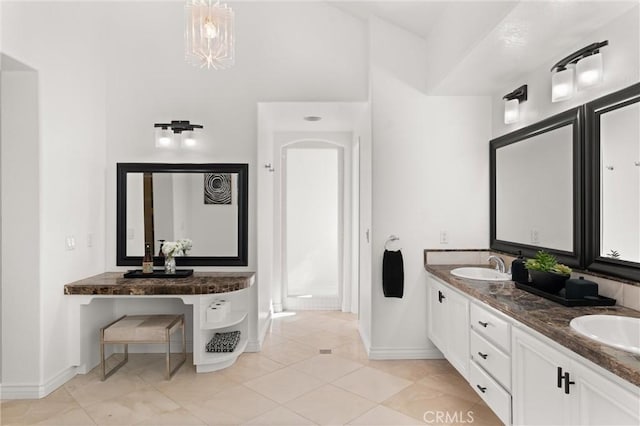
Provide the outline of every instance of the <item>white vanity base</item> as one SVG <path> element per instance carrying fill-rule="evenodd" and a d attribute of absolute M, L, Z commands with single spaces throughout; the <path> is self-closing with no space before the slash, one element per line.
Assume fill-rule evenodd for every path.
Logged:
<path fill-rule="evenodd" d="M 195 295 L 145 295 L 141 296 L 85 295 L 68 295 L 69 304 L 71 344 L 69 349 L 73 365 L 77 366 L 76 372 L 86 373 L 99 364 L 99 333 L 100 321 L 107 325 L 109 318 L 117 316 L 115 311 L 119 301 L 135 302 L 145 313 L 153 309 L 154 305 L 159 305 L 159 309 L 166 309 L 167 300 L 180 300 L 184 306 L 188 328 L 187 334 L 188 346 L 193 353 L 193 362 L 198 373 L 212 372 L 231 366 L 244 351 L 259 351 L 260 343 L 256 334 L 256 326 L 251 321 L 257 322 L 255 316 L 250 314 L 251 298 L 254 290 L 253 286 L 245 289 L 227 293 L 222 293 Z M 230 353 L 210 353 L 205 350 L 206 345 L 216 332 L 236 331 L 241 331 L 241 338 L 235 350 Z M 232 311 L 219 322 L 206 322 L 206 308 L 216 299 L 221 298 L 231 302 Z M 158 348 L 150 345 L 130 346 L 130 352 L 158 352 Z M 153 311 L 157 313 L 175 313 L 169 312 Z M 131 310 L 130 306 L 124 309 Z M 133 314 L 139 312 L 127 312 Z M 117 346 L 113 350 L 119 350 Z"/>

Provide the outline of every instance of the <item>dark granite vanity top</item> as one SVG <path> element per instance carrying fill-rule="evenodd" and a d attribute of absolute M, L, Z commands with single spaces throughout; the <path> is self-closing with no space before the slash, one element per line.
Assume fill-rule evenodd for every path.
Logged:
<path fill-rule="evenodd" d="M 464 293 L 481 301 L 536 331 L 620 377 L 640 387 L 640 356 L 599 343 L 575 332 L 569 325 L 570 320 L 583 315 L 596 314 L 612 314 L 640 318 L 640 311 L 619 306 L 601 307 L 567 307 L 516 288 L 512 281 L 498 282 L 486 282 L 470 280 L 455 277 L 450 274 L 450 270 L 463 266 L 479 266 L 477 265 L 424 265 L 427 271 Z"/>
<path fill-rule="evenodd" d="M 163 278 L 124 278 L 122 272 L 107 272 L 68 284 L 64 286 L 64 294 L 69 295 L 172 295 L 194 295 L 233 292 L 247 288 L 254 284 L 255 272 L 196 272 L 190 277 L 173 279 Z"/>

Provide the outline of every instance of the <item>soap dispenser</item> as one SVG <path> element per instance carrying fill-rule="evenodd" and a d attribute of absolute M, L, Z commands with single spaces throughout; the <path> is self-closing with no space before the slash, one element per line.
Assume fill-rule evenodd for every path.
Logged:
<path fill-rule="evenodd" d="M 513 261 L 511 266 L 512 280 L 519 283 L 524 284 L 528 284 L 529 280 L 529 275 L 525 265 L 525 261 L 521 251 L 518 252 L 518 257 Z"/>

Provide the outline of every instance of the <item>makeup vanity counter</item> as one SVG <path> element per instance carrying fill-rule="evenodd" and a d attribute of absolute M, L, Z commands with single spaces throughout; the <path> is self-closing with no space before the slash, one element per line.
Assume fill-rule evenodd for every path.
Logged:
<path fill-rule="evenodd" d="M 640 356 L 599 343 L 575 332 L 569 324 L 573 318 L 593 314 L 616 315 L 640 318 L 640 311 L 620 306 L 598 307 L 567 307 L 516 288 L 513 281 L 492 282 L 463 279 L 451 275 L 450 271 L 458 267 L 475 265 L 441 265 L 425 264 L 427 274 L 428 296 L 429 337 L 449 361 L 465 378 L 478 394 L 505 424 L 640 424 Z"/>
<path fill-rule="evenodd" d="M 238 291 L 249 287 L 254 283 L 255 273 L 251 272 L 196 272 L 187 278 L 124 278 L 122 272 L 107 272 L 68 284 L 64 286 L 64 294 L 69 295 L 136 295 L 140 296 L 149 295 L 186 295 L 222 293 Z"/>
<path fill-rule="evenodd" d="M 123 278 L 123 272 L 106 272 L 101 274 L 64 285 L 64 293 L 68 296 L 70 316 L 75 319 L 70 322 L 73 335 L 77 336 L 77 342 L 72 349 L 79 372 L 86 372 L 96 365 L 94 353 L 97 346 L 98 328 L 119 316 L 114 313 L 117 309 L 106 310 L 102 307 L 105 302 L 123 300 L 134 301 L 136 308 L 147 313 L 165 309 L 170 300 L 180 300 L 187 310 L 192 312 L 192 330 L 191 337 L 187 332 L 187 342 L 193 346 L 193 361 L 197 372 L 206 372 L 215 371 L 232 365 L 240 354 L 246 351 L 259 351 L 257 332 L 256 292 L 254 284 L 255 272 L 196 272 L 191 276 L 183 278 Z M 215 334 L 230 331 L 240 331 L 241 335 L 240 341 L 233 352 L 210 353 L 205 350 L 207 343 Z M 223 298 L 231 306 L 231 310 L 223 317 L 206 316 L 209 305 Z M 191 324 L 187 315 L 187 327 Z M 127 314 L 140 313 L 126 311 Z M 101 314 L 100 320 L 95 319 Z M 94 301 L 102 303 L 97 305 Z"/>

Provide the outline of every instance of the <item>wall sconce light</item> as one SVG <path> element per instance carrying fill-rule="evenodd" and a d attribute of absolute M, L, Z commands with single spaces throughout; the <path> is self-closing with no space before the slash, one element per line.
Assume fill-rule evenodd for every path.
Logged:
<path fill-rule="evenodd" d="M 171 148 L 174 144 L 174 139 L 172 133 L 175 134 L 180 135 L 181 139 L 181 146 L 184 148 L 189 148 L 195 146 L 196 142 L 194 129 L 202 129 L 203 125 L 192 124 L 188 121 L 172 121 L 169 123 L 155 123 L 153 127 L 157 129 L 156 134 L 156 148 Z"/>
<path fill-rule="evenodd" d="M 528 88 L 526 84 L 521 86 L 513 91 L 503 96 L 504 102 L 504 123 L 509 124 L 517 122 L 519 119 L 519 104 L 527 100 Z"/>
<path fill-rule="evenodd" d="M 603 77 L 603 66 L 602 57 L 599 50 L 603 47 L 608 45 L 608 40 L 593 43 L 569 55 L 557 63 L 551 68 L 552 76 L 552 102 L 556 102 L 566 100 L 572 97 L 575 91 L 575 80 L 577 80 L 577 89 L 581 90 L 597 84 L 601 82 Z"/>

